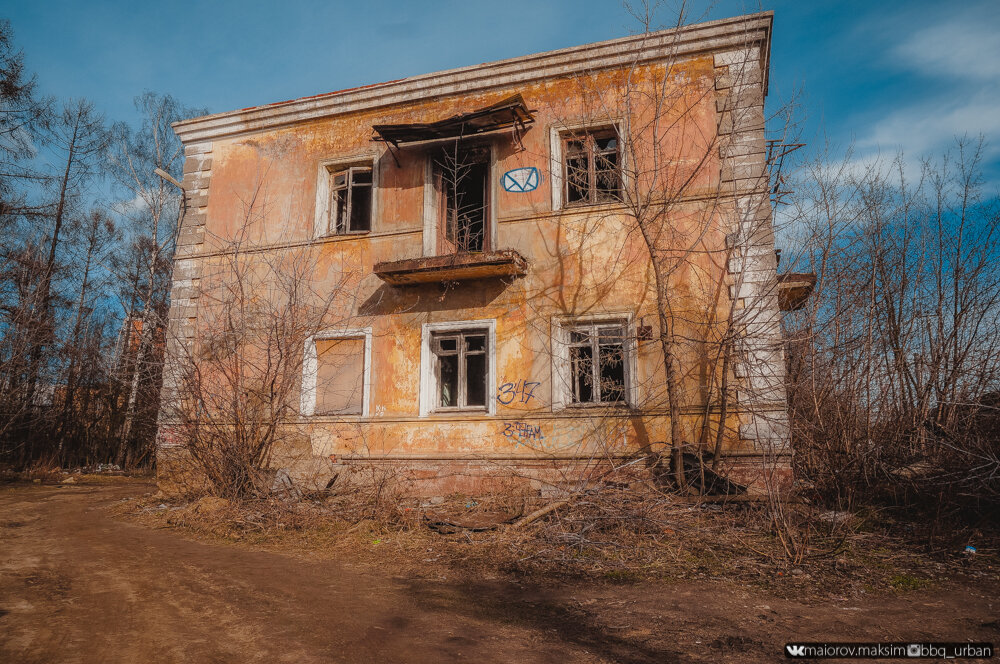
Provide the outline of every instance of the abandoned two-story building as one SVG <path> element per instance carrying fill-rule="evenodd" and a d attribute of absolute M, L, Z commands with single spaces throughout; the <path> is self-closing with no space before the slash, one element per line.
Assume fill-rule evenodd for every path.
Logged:
<path fill-rule="evenodd" d="M 212 296 L 213 276 L 237 246 L 249 264 L 279 265 L 294 253 L 306 291 L 323 300 L 320 319 L 298 338 L 292 442 L 277 447 L 269 463 L 299 478 L 349 476 L 355 470 L 388 469 L 414 493 L 472 490 L 486 477 L 518 477 L 540 485 L 572 481 L 674 444 L 721 455 L 721 468 L 740 481 L 758 484 L 761 471 L 787 473 L 789 452 L 778 303 L 788 299 L 777 280 L 765 154 L 764 115 L 772 14 L 760 13 L 186 120 L 174 126 L 185 147 L 185 206 L 177 245 L 159 448 L 162 469 L 183 446 L 168 406 L 184 399 L 170 376 L 208 352 L 212 313 L 224 299 Z M 249 297 L 276 297 L 258 282 Z"/>

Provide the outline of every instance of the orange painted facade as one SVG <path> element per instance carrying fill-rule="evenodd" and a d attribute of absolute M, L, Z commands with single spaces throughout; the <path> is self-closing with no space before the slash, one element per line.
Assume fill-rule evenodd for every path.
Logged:
<path fill-rule="evenodd" d="M 711 344 L 736 295 L 728 239 L 739 230 L 740 201 L 767 191 L 763 165 L 752 183 L 733 174 L 744 165 L 726 147 L 738 142 L 762 146 L 744 153 L 761 164 L 770 15 L 764 14 L 686 28 L 681 42 L 661 32 L 653 45 L 630 39 L 585 47 L 422 77 L 406 91 L 410 79 L 179 123 L 177 130 L 189 151 L 185 182 L 189 200 L 178 252 L 171 330 L 195 348 L 211 307 L 212 279 L 235 235 L 247 230 L 247 200 L 257 197 L 246 245 L 265 261 L 293 253 L 310 261 L 309 289 L 336 295 L 319 332 L 364 331 L 368 350 L 360 414 L 319 415 L 301 411 L 297 420 L 309 461 L 275 459 L 274 466 L 338 468 L 367 462 L 409 464 L 411 478 L 444 488 L 461 488 L 441 481 L 454 473 L 479 475 L 510 467 L 566 467 L 662 446 L 669 438 L 663 355 L 651 253 L 631 206 L 619 203 L 568 206 L 561 143 L 574 133 L 610 127 L 619 133 L 622 186 L 651 201 L 671 199 L 662 222 L 671 228 L 653 243 L 669 255 L 685 255 L 669 276 L 673 320 L 685 342 L 680 360 L 685 433 L 696 442 L 719 370 Z M 393 145 L 373 140 L 373 125 L 433 122 L 486 107 L 519 93 L 534 116 L 532 125 L 462 140 L 490 150 L 487 227 L 493 250 L 513 250 L 527 262 L 525 274 L 394 286 L 375 273 L 377 265 L 440 255 L 427 233 L 440 233 L 441 194 L 433 179 L 434 154 L 454 140 Z M 560 331 L 580 322 L 620 321 L 626 326 L 627 404 L 572 404 Z M 436 412 L 437 378 L 428 362 L 428 338 L 435 325 L 458 322 L 489 332 L 487 408 Z M 371 227 L 366 233 L 335 235 L 322 228 L 329 214 L 329 165 L 370 163 L 374 173 Z M 725 448 L 731 463 L 748 468 L 762 457 L 760 440 L 747 434 L 745 409 L 738 404 L 729 413 Z M 761 123 L 734 118 L 733 66 L 726 63 L 733 53 L 744 54 L 740 72 L 750 72 L 739 95 L 756 87 Z M 505 172 L 535 167 L 540 179 L 534 191 L 510 192 L 501 185 Z M 782 393 L 770 406 L 780 420 Z M 326 112 L 316 104 L 342 104 Z"/>

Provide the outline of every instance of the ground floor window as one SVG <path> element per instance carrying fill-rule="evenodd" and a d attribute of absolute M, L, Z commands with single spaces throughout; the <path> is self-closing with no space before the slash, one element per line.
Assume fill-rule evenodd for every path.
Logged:
<path fill-rule="evenodd" d="M 631 340 L 629 316 L 619 318 L 572 320 L 553 320 L 553 409 L 571 406 L 627 404 L 633 402 L 632 384 L 634 344 Z"/>
<path fill-rule="evenodd" d="M 432 349 L 435 360 L 435 410 L 462 409 L 486 409 L 489 350 L 488 345 L 488 336 L 486 330 L 469 330 L 465 331 L 434 333 L 432 340 Z"/>
<path fill-rule="evenodd" d="M 303 415 L 368 415 L 371 335 L 370 330 L 360 330 L 335 330 L 327 331 L 309 338 L 306 343 L 303 371 L 302 397 L 301 410 Z"/>
<path fill-rule="evenodd" d="M 626 346 L 625 325 L 620 323 L 607 324 L 574 325 L 568 330 L 569 338 L 570 371 L 573 404 L 625 402 L 626 394 Z"/>
<path fill-rule="evenodd" d="M 427 416 L 436 413 L 481 413 L 492 415 L 496 413 L 495 382 L 495 362 L 496 348 L 495 319 L 469 321 L 444 321 L 424 324 L 422 330 L 421 361 L 420 416 Z"/>

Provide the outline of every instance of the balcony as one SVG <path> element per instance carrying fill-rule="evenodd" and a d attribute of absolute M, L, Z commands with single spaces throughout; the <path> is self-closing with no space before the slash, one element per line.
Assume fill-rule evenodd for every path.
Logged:
<path fill-rule="evenodd" d="M 814 289 L 817 280 L 816 273 L 784 273 L 778 275 L 778 293 L 779 307 L 781 311 L 793 311 L 801 309 Z"/>
<path fill-rule="evenodd" d="M 374 273 L 386 283 L 398 286 L 440 282 L 523 276 L 527 271 L 527 260 L 514 250 L 507 250 L 480 252 L 462 252 L 444 255 L 380 262 L 374 266 Z"/>

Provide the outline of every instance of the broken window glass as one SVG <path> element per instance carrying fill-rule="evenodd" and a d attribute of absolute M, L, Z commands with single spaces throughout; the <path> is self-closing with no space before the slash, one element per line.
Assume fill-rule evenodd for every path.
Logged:
<path fill-rule="evenodd" d="M 572 402 L 577 404 L 598 403 L 614 403 L 626 401 L 626 356 L 627 340 L 625 334 L 626 327 L 621 324 L 593 324 L 570 328 L 568 336 Z"/>
<path fill-rule="evenodd" d="M 486 333 L 480 331 L 472 331 L 435 335 L 432 346 L 436 359 L 437 400 L 436 409 L 482 409 L 486 407 L 488 368 L 488 346 Z"/>
<path fill-rule="evenodd" d="M 622 201 L 622 188 L 620 142 L 615 129 L 605 130 L 575 133 L 564 140 L 564 176 L 566 201 L 568 205 Z"/>
<path fill-rule="evenodd" d="M 341 171 L 331 173 L 331 198 L 329 228 L 329 233 L 340 234 L 359 232 L 371 231 L 372 190 L 373 184 L 371 167 L 352 167 Z"/>

